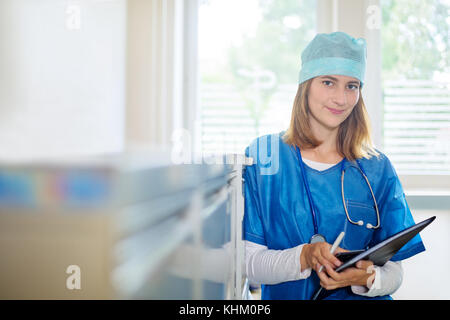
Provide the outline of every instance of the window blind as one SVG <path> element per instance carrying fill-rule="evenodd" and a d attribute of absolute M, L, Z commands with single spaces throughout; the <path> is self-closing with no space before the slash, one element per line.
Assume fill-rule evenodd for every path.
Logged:
<path fill-rule="evenodd" d="M 450 173 L 450 83 L 446 83 L 423 80 L 401 80 L 399 81 L 386 81 L 384 85 L 384 151 L 392 161 L 398 172 L 407 173 Z"/>

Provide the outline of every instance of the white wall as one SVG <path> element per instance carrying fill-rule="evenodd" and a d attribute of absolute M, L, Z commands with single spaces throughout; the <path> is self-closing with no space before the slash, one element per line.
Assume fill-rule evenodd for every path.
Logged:
<path fill-rule="evenodd" d="M 449 272 L 450 268 L 450 231 L 450 211 L 437 211 L 417 210 L 412 212 L 416 223 L 432 216 L 436 215 L 436 220 L 429 226 L 420 233 L 426 249 L 426 251 L 421 253 L 402 262 L 404 272 L 404 276 L 402 285 L 397 292 L 393 294 L 393 299 L 450 299 L 450 276 Z"/>
<path fill-rule="evenodd" d="M 0 120 L 0 158 L 6 158 L 71 155 L 76 154 L 90 154 L 119 151 L 123 148 L 124 128 L 125 96 L 126 9 L 126 0 L 93 1 L 89 0 L 66 1 L 54 0 L 0 0 Z"/>

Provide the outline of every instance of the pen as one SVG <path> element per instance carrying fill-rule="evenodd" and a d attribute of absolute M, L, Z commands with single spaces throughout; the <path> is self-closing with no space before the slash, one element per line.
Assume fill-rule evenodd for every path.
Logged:
<path fill-rule="evenodd" d="M 333 254 L 339 245 L 343 238 L 345 234 L 345 232 L 341 232 L 336 239 L 333 244 L 330 250 L 330 253 Z M 317 300 L 320 294 L 322 293 L 323 287 L 320 286 L 316 292 L 314 294 L 312 298 L 312 300 Z M 319 273 L 323 270 L 323 266 L 321 266 L 318 271 Z"/>
<path fill-rule="evenodd" d="M 345 232 L 341 232 L 336 239 L 333 244 L 330 250 L 330 253 L 333 254 L 341 242 L 345 234 Z M 323 264 L 319 269 L 318 273 L 322 272 L 322 271 L 324 267 Z"/>

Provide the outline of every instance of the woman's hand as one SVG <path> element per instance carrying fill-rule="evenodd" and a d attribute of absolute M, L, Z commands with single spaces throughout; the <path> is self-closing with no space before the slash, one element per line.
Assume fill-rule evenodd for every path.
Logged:
<path fill-rule="evenodd" d="M 320 279 L 320 284 L 324 289 L 328 290 L 332 290 L 338 288 L 355 285 L 367 286 L 369 289 L 372 283 L 367 283 L 369 282 L 373 282 L 374 276 L 368 281 L 368 279 L 372 276 L 373 272 L 373 263 L 370 261 L 364 261 L 362 260 L 357 262 L 356 267 L 348 268 L 343 271 L 338 273 L 334 271 L 334 269 L 331 264 L 325 264 L 325 269 L 321 272 L 317 274 Z"/>
<path fill-rule="evenodd" d="M 302 271 L 306 269 L 311 268 L 318 272 L 320 266 L 325 265 L 330 265 L 336 267 L 341 266 L 342 262 L 330 253 L 331 245 L 325 242 L 318 242 L 320 243 L 309 244 L 305 244 L 302 249 L 300 257 L 300 263 Z M 335 252 L 336 253 L 344 252 L 348 251 L 338 247 Z"/>

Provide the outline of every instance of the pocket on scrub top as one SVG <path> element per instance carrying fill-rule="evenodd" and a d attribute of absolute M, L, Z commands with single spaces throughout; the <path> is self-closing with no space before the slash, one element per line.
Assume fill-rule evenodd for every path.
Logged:
<path fill-rule="evenodd" d="M 367 223 L 371 223 L 372 225 L 376 225 L 376 211 L 373 207 L 368 204 L 363 203 L 350 200 L 346 200 L 347 208 L 350 219 L 354 222 L 363 221 L 363 225 L 362 226 L 355 224 L 349 222 L 346 216 L 345 217 L 346 221 L 344 230 L 345 234 L 342 244 L 343 249 L 353 250 L 366 249 L 369 243 L 372 238 L 374 230 L 371 228 L 369 229 L 366 227 Z M 345 216 L 345 210 L 344 213 Z"/>

